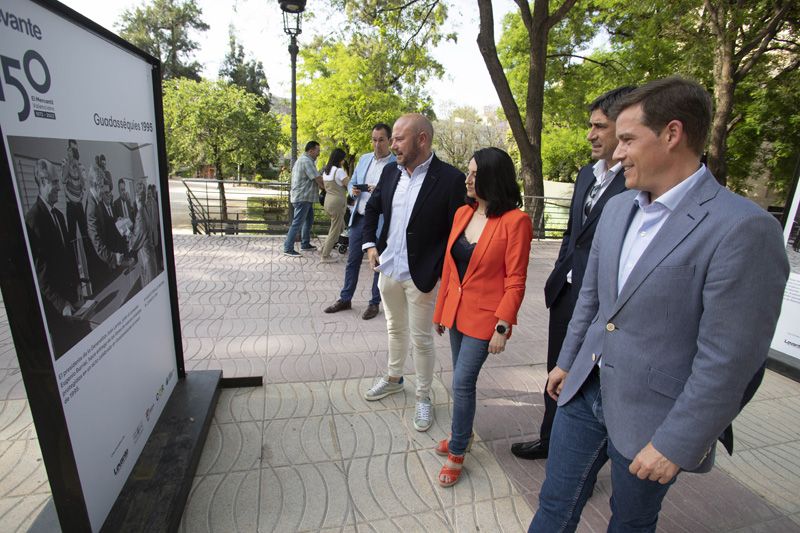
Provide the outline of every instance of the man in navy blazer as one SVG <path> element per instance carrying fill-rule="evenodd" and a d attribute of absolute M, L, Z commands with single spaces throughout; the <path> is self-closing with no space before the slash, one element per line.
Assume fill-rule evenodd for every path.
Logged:
<path fill-rule="evenodd" d="M 587 139 L 591 144 L 592 157 L 596 162 L 581 168 L 575 183 L 569 214 L 568 225 L 563 237 L 557 260 L 544 288 L 546 307 L 550 310 L 549 319 L 547 357 L 547 369 L 548 373 L 554 368 L 582 285 L 583 278 L 598 220 L 608 199 L 625 190 L 624 177 L 620 162 L 612 158 L 617 145 L 615 121 L 608 117 L 612 107 L 619 99 L 633 90 L 634 86 L 623 86 L 600 95 L 589 106 L 590 118 Z M 539 440 L 512 444 L 511 452 L 522 459 L 539 459 L 547 457 L 551 430 L 557 404 L 544 390 L 543 394 L 545 410 L 540 427 Z"/>
<path fill-rule="evenodd" d="M 655 531 L 661 502 L 680 471 L 707 472 L 713 465 L 716 439 L 738 413 L 748 383 L 765 360 L 776 325 L 789 270 L 781 229 L 776 220 L 762 208 L 720 186 L 700 160 L 711 122 L 711 97 L 698 83 L 676 77 L 653 81 L 625 96 L 613 110 L 619 142 L 614 158 L 622 161 L 628 191 L 609 200 L 597 227 L 580 295 L 555 369 L 549 375 L 547 390 L 558 401 L 544 483 L 540 493 L 540 504 L 528 531 L 574 531 L 601 466 L 611 459 L 612 498 L 609 531 Z"/>
<path fill-rule="evenodd" d="M 414 419 L 415 430 L 425 431 L 430 427 L 433 417 L 430 395 L 435 359 L 432 322 L 436 295 L 434 290 L 441 275 L 446 245 L 455 212 L 465 201 L 465 175 L 457 169 L 439 160 L 432 152 L 433 126 L 427 118 L 419 114 L 408 114 L 399 118 L 393 127 L 392 146 L 398 164 L 390 164 L 385 167 L 366 207 L 364 220 L 362 249 L 367 252 L 371 267 L 380 272 L 379 287 L 386 317 L 388 334 L 388 373 L 365 393 L 365 399 L 374 401 L 403 390 L 403 369 L 410 343 L 413 348 L 416 376 L 416 407 Z M 378 222 L 381 214 L 384 220 L 378 235 Z"/>

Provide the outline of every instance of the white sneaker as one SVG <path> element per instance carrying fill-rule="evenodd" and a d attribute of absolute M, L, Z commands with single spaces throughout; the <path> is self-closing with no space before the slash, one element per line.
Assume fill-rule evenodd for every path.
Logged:
<path fill-rule="evenodd" d="M 414 421 L 414 426 L 417 431 L 423 432 L 428 430 L 432 424 L 433 418 L 433 411 L 430 398 L 417 398 Z"/>
<path fill-rule="evenodd" d="M 377 383 L 364 394 L 364 398 L 369 401 L 379 400 L 391 394 L 400 392 L 404 389 L 403 380 L 401 376 L 399 382 L 396 383 L 388 381 L 385 377 L 381 377 Z"/>

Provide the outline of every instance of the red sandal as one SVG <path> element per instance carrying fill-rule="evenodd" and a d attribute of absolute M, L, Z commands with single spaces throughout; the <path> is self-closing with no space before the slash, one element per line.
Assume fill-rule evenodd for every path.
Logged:
<path fill-rule="evenodd" d="M 437 455 L 444 456 L 448 456 L 449 452 L 449 439 L 442 439 L 437 445 L 434 450 Z M 471 448 L 474 438 L 474 433 L 472 433 L 469 439 L 466 447 L 465 452 L 470 452 Z"/>
<path fill-rule="evenodd" d="M 463 467 L 460 469 L 448 468 L 445 464 L 440 471 L 438 480 L 441 487 L 449 487 L 455 485 L 463 471 Z M 464 455 L 456 456 L 448 453 L 448 460 L 453 463 L 463 465 Z M 443 481 L 443 476 L 446 480 L 448 477 L 450 481 Z"/>

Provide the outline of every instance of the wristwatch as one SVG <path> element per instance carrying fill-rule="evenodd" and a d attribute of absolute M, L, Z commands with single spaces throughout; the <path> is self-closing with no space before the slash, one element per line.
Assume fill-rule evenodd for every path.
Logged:
<path fill-rule="evenodd" d="M 501 324 L 497 324 L 495 329 L 497 333 L 501 334 L 502 335 L 507 335 L 508 332 L 510 328 Z"/>

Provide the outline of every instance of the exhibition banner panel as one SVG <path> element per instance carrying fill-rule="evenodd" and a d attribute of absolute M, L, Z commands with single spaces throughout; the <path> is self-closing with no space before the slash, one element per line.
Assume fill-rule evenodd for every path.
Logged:
<path fill-rule="evenodd" d="M 771 345 L 771 356 L 800 370 L 800 208 L 800 187 L 796 183 L 793 196 L 787 204 L 788 210 L 784 232 L 786 251 L 790 264 L 791 270 L 785 291 L 781 313 Z"/>
<path fill-rule="evenodd" d="M 156 93 L 158 70 L 152 59 L 134 52 L 99 28 L 79 19 L 58 3 L 4 0 L 0 15 L 0 117 L 7 168 L 1 169 L 15 197 L 23 246 L 13 259 L 28 263 L 37 299 L 26 304 L 37 308 L 44 329 L 40 332 L 50 353 L 50 369 L 58 392 L 65 425 L 66 450 L 71 448 L 91 529 L 99 530 L 147 440 L 178 378 L 170 283 L 167 277 L 162 199 L 158 130 L 160 106 Z M 36 382 L 26 375 L 21 328 L 22 303 L 5 299 L 29 398 L 36 394 Z M 46 464 L 52 485 L 58 465 Z M 49 455 L 39 433 L 46 463 Z M 38 416 L 31 401 L 34 422 Z"/>

